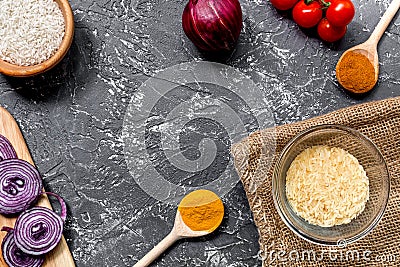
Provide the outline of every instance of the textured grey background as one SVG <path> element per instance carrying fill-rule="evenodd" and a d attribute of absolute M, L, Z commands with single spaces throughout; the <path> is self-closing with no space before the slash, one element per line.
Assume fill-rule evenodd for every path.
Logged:
<path fill-rule="evenodd" d="M 69 214 L 65 232 L 66 238 L 78 266 L 131 266 L 163 237 L 172 226 L 176 209 L 155 200 L 142 191 L 130 177 L 125 163 L 121 133 L 124 115 L 132 94 L 141 84 L 158 70 L 185 62 L 204 59 L 215 60 L 199 52 L 186 37 L 181 28 L 181 13 L 187 1 L 128 0 L 122 1 L 83 1 L 71 0 L 76 24 L 75 39 L 67 56 L 56 68 L 35 78 L 19 79 L 0 76 L 0 103 L 14 115 L 22 130 L 37 166 L 44 177 L 46 189 L 60 194 L 68 202 Z M 346 49 L 366 40 L 390 1 L 355 1 L 356 15 L 345 38 L 339 44 L 327 45 L 318 40 L 313 32 L 301 31 L 286 14 L 278 14 L 266 0 L 247 1 L 241 0 L 245 24 L 236 50 L 226 63 L 249 75 L 271 101 L 271 106 L 277 125 L 305 119 L 358 103 L 400 95 L 399 89 L 400 77 L 400 20 L 397 16 L 379 45 L 381 73 L 378 85 L 372 93 L 361 98 L 350 97 L 337 84 L 334 74 L 334 67 L 341 53 Z M 222 227 L 214 234 L 197 240 L 179 242 L 153 266 L 259 266 L 257 234 L 242 186 L 238 184 L 224 199 L 227 212 Z"/>

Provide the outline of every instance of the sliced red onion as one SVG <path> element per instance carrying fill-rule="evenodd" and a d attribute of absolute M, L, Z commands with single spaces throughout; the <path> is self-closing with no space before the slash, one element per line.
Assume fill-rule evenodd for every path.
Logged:
<path fill-rule="evenodd" d="M 199 49 L 207 51 L 228 51 L 233 49 L 239 37 L 242 26 L 242 12 L 240 4 L 238 0 L 189 0 L 182 14 L 182 26 L 185 33 L 188 37 Z"/>
<path fill-rule="evenodd" d="M 7 231 L 8 233 L 4 238 L 1 246 L 4 260 L 9 267 L 41 267 L 44 261 L 44 256 L 35 256 L 27 254 L 20 250 L 16 245 L 14 237 L 14 233 L 13 229 L 7 227 L 3 227 L 1 231 Z"/>
<path fill-rule="evenodd" d="M 14 229 L 14 238 L 17 246 L 24 252 L 31 255 L 42 255 L 52 250 L 58 244 L 61 239 L 63 230 L 63 225 L 66 218 L 66 206 L 61 197 L 53 193 L 45 193 L 49 195 L 56 196 L 61 205 L 61 216 L 60 216 L 52 210 L 44 207 L 35 207 L 25 211 L 17 218 Z"/>
<path fill-rule="evenodd" d="M 36 168 L 27 162 L 19 159 L 8 159 L 0 162 L 0 214 L 15 214 L 23 211 L 32 206 L 42 191 L 42 180 L 39 173 Z"/>
<path fill-rule="evenodd" d="M 17 155 L 13 147 L 7 138 L 1 135 L 0 136 L 0 161 L 2 161 L 6 159 L 13 159 L 17 158 Z"/>

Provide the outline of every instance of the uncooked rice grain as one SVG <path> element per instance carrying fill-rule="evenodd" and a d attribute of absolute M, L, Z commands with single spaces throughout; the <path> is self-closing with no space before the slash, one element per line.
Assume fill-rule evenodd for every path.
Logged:
<path fill-rule="evenodd" d="M 287 172 L 286 181 L 286 193 L 289 203 L 295 212 L 311 224 L 327 227 L 348 223 L 359 215 L 364 209 L 369 197 L 369 180 L 362 166 L 355 157 L 343 149 L 335 147 L 321 146 L 314 146 L 303 151 L 294 159 Z"/>
<path fill-rule="evenodd" d="M 51 57 L 57 50 L 60 46 L 65 32 L 65 22 L 61 11 L 57 3 L 52 0 L 0 0 L 0 59 L 16 65 L 27 66 L 35 65 L 43 62 Z"/>

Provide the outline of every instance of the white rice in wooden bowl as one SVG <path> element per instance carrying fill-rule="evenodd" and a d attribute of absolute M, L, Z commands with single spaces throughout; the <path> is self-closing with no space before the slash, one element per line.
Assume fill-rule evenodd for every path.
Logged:
<path fill-rule="evenodd" d="M 64 36 L 65 30 L 65 23 L 63 15 L 57 3 L 53 0 L 0 0 L 0 59 L 16 65 L 25 66 L 37 65 L 52 57 L 60 46 Z"/>

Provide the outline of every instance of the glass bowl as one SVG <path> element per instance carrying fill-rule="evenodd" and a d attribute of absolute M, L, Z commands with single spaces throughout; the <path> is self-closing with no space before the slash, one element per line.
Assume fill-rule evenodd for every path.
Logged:
<path fill-rule="evenodd" d="M 286 145 L 281 154 L 275 167 L 272 182 L 272 190 L 274 203 L 279 214 L 285 224 L 297 235 L 305 240 L 319 245 L 338 246 L 349 244 L 365 236 L 376 226 L 383 215 L 389 198 L 390 180 L 387 166 L 381 153 L 371 140 L 362 134 L 355 130 L 347 127 L 336 125 L 321 125 L 307 129 L 296 136 Z M 330 227 L 322 227 L 310 224 L 294 212 L 289 203 L 286 197 L 286 175 L 287 171 L 295 157 L 305 149 L 317 145 L 324 145 L 338 147 L 344 149 L 357 158 L 360 163 L 366 172 L 369 179 L 369 199 L 366 204 L 364 211 L 349 223 Z"/>

